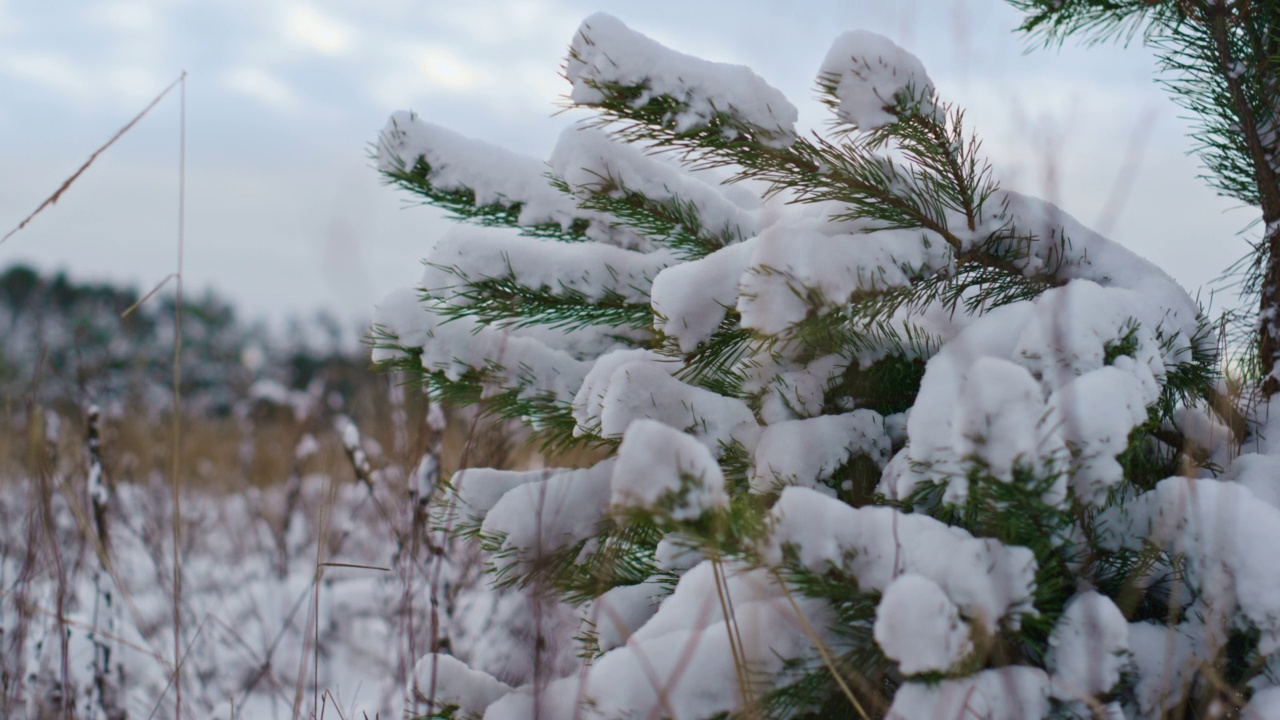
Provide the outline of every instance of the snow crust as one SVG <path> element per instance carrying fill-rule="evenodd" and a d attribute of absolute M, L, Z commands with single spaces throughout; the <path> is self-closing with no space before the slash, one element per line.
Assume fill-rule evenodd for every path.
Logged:
<path fill-rule="evenodd" d="M 600 104 L 605 98 L 598 88 L 606 84 L 641 88 L 643 93 L 635 105 L 642 106 L 652 97 L 669 96 L 683 106 L 668 119 L 678 133 L 705 126 L 718 114 L 726 113 L 741 122 L 767 132 L 762 141 L 782 147 L 794 138 L 798 110 L 778 91 L 745 66 L 712 62 L 674 51 L 631 29 L 609 14 L 597 13 L 583 21 L 571 44 L 565 74 L 572 86 L 569 98 L 575 103 L 589 105 Z M 735 130 L 725 126 L 721 132 L 732 138 Z"/>

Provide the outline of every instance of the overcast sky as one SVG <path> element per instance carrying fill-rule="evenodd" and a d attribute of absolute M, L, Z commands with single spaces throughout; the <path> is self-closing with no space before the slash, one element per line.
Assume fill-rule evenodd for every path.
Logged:
<path fill-rule="evenodd" d="M 668 46 L 713 60 L 748 64 L 801 108 L 801 125 L 821 128 L 825 110 L 812 100 L 813 76 L 835 35 L 859 27 L 883 33 L 920 56 L 943 96 L 964 106 L 1005 186 L 1051 199 L 1075 216 L 1161 265 L 1194 294 L 1243 253 L 1246 241 L 1237 235 L 1254 214 L 1217 197 L 1200 182 L 1185 119 L 1154 82 L 1155 59 L 1140 45 L 1027 51 L 1029 40 L 1013 32 L 1020 16 L 1000 0 L 676 1 L 476 0 L 315 0 L 0 0 L 0 129 L 6 159 L 0 171 L 0 234 L 15 226 L 94 150 L 185 69 L 188 79 L 186 282 L 190 292 L 210 287 L 233 299 L 244 315 L 278 319 L 324 307 L 348 318 L 365 318 L 386 291 L 417 282 L 420 256 L 447 224 L 433 208 L 408 207 L 402 194 L 381 185 L 367 158 L 368 146 L 393 110 L 406 108 L 463 133 L 545 158 L 571 115 L 552 116 L 565 85 L 558 72 L 564 50 L 582 17 L 603 9 Z M 175 269 L 178 104 L 170 97 L 94 165 L 57 205 L 0 247 L 0 266 L 21 261 L 83 279 L 108 279 L 149 288 Z"/>

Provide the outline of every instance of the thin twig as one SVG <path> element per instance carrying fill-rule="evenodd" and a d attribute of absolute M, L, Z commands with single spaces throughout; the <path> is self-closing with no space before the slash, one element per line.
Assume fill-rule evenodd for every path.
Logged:
<path fill-rule="evenodd" d="M 65 180 L 54 193 L 47 198 L 33 211 L 14 228 L 0 238 L 0 245 L 28 225 L 35 217 L 58 201 L 66 190 L 95 162 L 97 158 L 137 124 L 146 115 L 176 86 L 182 85 L 185 91 L 186 70 L 181 75 L 152 100 L 143 110 L 112 136 L 106 143 L 93 152 L 80 168 Z"/>

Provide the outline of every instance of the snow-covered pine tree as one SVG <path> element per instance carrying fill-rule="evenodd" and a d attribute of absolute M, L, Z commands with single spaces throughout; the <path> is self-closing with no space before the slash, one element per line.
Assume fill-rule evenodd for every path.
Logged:
<path fill-rule="evenodd" d="M 1139 34 L 1160 60 L 1161 80 L 1175 101 L 1191 113 L 1197 150 L 1207 172 L 1206 179 L 1222 195 L 1258 209 L 1263 231 L 1246 256 L 1233 269 L 1247 303 L 1235 336 L 1244 351 L 1238 366 L 1266 399 L 1280 391 L 1280 65 L 1280 0 L 1010 0 L 1027 15 L 1021 29 L 1051 45 L 1077 36 L 1091 42 L 1116 38 L 1128 40 Z M 1235 430 L 1245 431 L 1242 417 Z"/>
<path fill-rule="evenodd" d="M 377 142 L 377 163 L 388 179 L 463 221 L 431 247 L 421 287 L 394 292 L 378 308 L 375 360 L 421 378 L 439 398 L 526 421 L 551 448 L 594 447 L 605 459 L 588 467 L 533 471 L 466 470 L 455 475 L 437 499 L 441 526 L 485 548 L 497 585 L 545 594 L 582 617 L 575 631 L 539 628 L 533 674 L 496 678 L 445 654 L 423 657 L 414 689 L 438 716 L 487 718 L 934 718 L 1163 717 L 1167 710 L 1274 712 L 1279 709 L 1280 573 L 1269 552 L 1280 540 L 1280 493 L 1264 481 L 1280 460 L 1252 455 L 1254 472 L 1210 478 L 1233 461 L 1230 433 L 1205 399 L 1214 389 L 1215 348 L 1196 303 L 1163 272 L 1045 202 L 999 187 L 959 107 L 941 98 L 918 59 L 879 35 L 856 31 L 838 37 L 817 75 L 818 96 L 834 115 L 829 134 L 800 134 L 791 102 L 745 67 L 710 62 L 671 51 L 606 15 L 594 15 L 574 36 L 564 70 L 572 106 L 593 110 L 595 121 L 566 130 L 547 165 L 450 132 L 407 112 L 394 115 Z"/>

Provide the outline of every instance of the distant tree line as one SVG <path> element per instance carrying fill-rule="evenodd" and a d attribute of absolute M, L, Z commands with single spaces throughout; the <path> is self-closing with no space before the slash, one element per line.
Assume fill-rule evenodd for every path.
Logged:
<path fill-rule="evenodd" d="M 172 405 L 175 295 L 163 293 L 140 303 L 143 295 L 135 288 L 103 282 L 80 282 L 61 272 L 46 275 L 26 265 L 14 265 L 0 273 L 0 390 L 10 411 L 25 403 L 83 406 L 92 403 L 154 413 L 164 412 Z M 227 415 L 258 381 L 277 383 L 291 389 L 303 389 L 319 378 L 333 390 L 349 394 L 355 384 L 368 381 L 368 359 L 357 332 L 323 310 L 306 319 L 292 318 L 280 328 L 239 317 L 227 299 L 211 291 L 182 300 L 181 394 L 183 408 L 198 414 Z"/>

